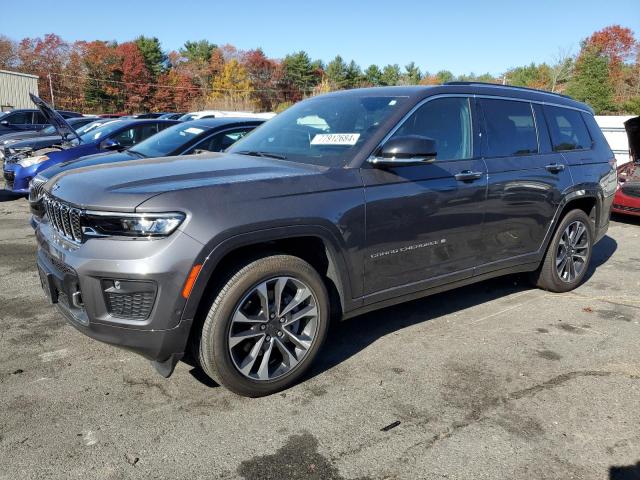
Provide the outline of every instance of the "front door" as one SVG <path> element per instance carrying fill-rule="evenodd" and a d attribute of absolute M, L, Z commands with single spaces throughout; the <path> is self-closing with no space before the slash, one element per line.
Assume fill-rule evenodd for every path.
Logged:
<path fill-rule="evenodd" d="M 480 157 L 473 126 L 475 114 L 471 99 L 462 96 L 428 99 L 391 136 L 419 135 L 434 139 L 437 147 L 436 159 L 418 166 L 374 167 L 368 164 L 362 169 L 366 202 L 365 294 L 376 294 L 380 300 L 471 276 L 476 263 L 481 236 L 487 181 L 485 165 Z"/>

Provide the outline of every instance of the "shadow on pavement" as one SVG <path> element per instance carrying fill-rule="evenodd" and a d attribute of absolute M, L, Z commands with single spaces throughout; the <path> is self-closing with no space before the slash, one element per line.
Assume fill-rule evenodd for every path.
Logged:
<path fill-rule="evenodd" d="M 609 474 L 609 480 L 640 480 L 640 461 L 636 465 L 626 466 L 614 466 L 610 467 Z"/>
<path fill-rule="evenodd" d="M 501 277 L 485 281 L 372 312 L 341 322 L 334 322 L 331 326 L 324 346 L 310 371 L 301 382 L 320 374 L 341 363 L 367 347 L 383 336 L 416 324 L 424 322 L 497 299 L 504 296 L 532 289 L 525 274 L 520 274 Z M 606 235 L 594 248 L 590 268 L 585 280 L 586 282 L 597 268 L 606 262 L 617 249 L 617 241 Z M 189 373 L 203 384 L 212 388 L 218 386 L 197 365 L 193 360 L 186 358 L 182 361 L 194 367 Z"/>

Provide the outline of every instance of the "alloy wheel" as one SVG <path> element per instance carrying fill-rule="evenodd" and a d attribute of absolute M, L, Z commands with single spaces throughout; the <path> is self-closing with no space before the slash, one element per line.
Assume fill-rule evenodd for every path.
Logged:
<path fill-rule="evenodd" d="M 581 221 L 574 221 L 566 227 L 560 239 L 556 256 L 556 269 L 559 277 L 563 282 L 571 283 L 575 281 L 583 272 L 587 265 L 587 261 L 589 252 L 589 236 L 586 225 Z"/>
<path fill-rule="evenodd" d="M 318 330 L 318 302 L 311 288 L 303 282 L 295 278 L 282 276 L 263 281 L 248 291 L 236 307 L 231 320 L 228 336 L 228 347 L 233 363 L 240 373 L 251 379 L 261 381 L 273 380 L 290 372 L 297 367 L 312 346 Z"/>

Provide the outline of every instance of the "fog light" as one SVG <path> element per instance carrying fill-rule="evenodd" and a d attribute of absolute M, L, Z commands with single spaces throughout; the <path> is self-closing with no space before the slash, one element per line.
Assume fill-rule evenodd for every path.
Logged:
<path fill-rule="evenodd" d="M 114 279 L 104 279 L 101 282 L 107 312 L 114 317 L 132 320 L 146 320 L 149 316 L 153 308 L 155 301 L 157 289 L 156 283 L 152 281 L 145 281 Z"/>

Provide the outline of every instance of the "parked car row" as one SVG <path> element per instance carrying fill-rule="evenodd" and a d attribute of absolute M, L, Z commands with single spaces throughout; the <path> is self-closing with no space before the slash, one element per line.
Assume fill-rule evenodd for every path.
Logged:
<path fill-rule="evenodd" d="M 66 120 L 39 98 L 32 96 L 41 114 L 52 125 L 24 139 L 15 135 L 6 140 L 0 140 L 0 154 L 3 161 L 3 175 L 7 189 L 17 194 L 29 194 L 31 184 L 41 185 L 44 179 L 62 171 L 83 166 L 153 157 L 183 155 L 205 151 L 220 151 L 230 146 L 233 142 L 265 120 L 250 117 L 243 112 L 239 118 L 228 116 L 216 119 L 189 121 L 173 120 L 159 117 L 153 118 L 95 118 L 85 121 L 85 117 Z M 178 127 L 163 135 L 155 136 L 172 125 Z M 54 166 L 59 166 L 47 176 L 42 173 Z M 52 129 L 56 131 L 58 135 L 48 135 Z M 38 180 L 31 181 L 39 175 Z M 152 142 L 144 142 L 152 138 Z"/>

